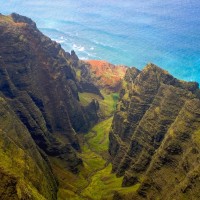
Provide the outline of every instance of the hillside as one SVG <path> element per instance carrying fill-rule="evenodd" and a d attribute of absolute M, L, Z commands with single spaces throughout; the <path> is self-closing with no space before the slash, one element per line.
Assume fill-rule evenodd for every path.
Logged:
<path fill-rule="evenodd" d="M 121 91 L 119 103 L 113 121 L 110 136 L 109 151 L 112 157 L 113 166 L 112 171 L 116 173 L 118 177 L 123 176 L 123 187 L 134 185 L 140 183 L 137 193 L 131 198 L 138 199 L 198 199 L 199 195 L 198 191 L 200 187 L 199 180 L 200 171 L 199 170 L 199 147 L 200 113 L 200 102 L 197 94 L 199 91 L 197 83 L 190 83 L 177 80 L 167 72 L 152 64 L 148 64 L 141 72 L 133 68 L 128 70 L 125 78 L 126 82 L 125 86 Z"/>
<path fill-rule="evenodd" d="M 20 144 L 24 141 L 25 149 L 30 148 L 35 144 L 36 151 L 41 157 L 39 163 L 44 163 L 41 167 L 40 174 L 36 172 L 35 179 L 38 181 L 32 180 L 30 182 L 34 187 L 38 187 L 37 182 L 40 182 L 41 170 L 47 167 L 47 172 L 52 173 L 51 167 L 47 157 L 54 157 L 62 161 L 66 169 L 70 170 L 74 173 L 78 173 L 79 168 L 82 164 L 82 160 L 77 155 L 77 151 L 81 151 L 76 132 L 87 132 L 92 125 L 98 121 L 98 117 L 96 112 L 98 108 L 97 102 L 92 102 L 87 106 L 83 107 L 80 103 L 79 100 L 76 76 L 70 60 L 71 55 L 63 50 L 60 45 L 52 41 L 38 30 L 35 23 L 31 19 L 15 14 L 8 16 L 0 15 L 0 92 L 1 98 L 6 102 L 12 112 L 8 116 L 14 115 L 13 119 L 9 119 L 12 126 L 16 126 L 15 120 L 21 121 L 25 133 L 34 140 L 33 144 L 19 139 L 16 146 L 24 151 Z M 27 188 L 27 192 L 31 195 L 38 192 L 38 195 L 46 196 L 45 192 L 46 188 L 45 184 L 50 185 L 54 185 L 55 189 L 48 192 L 52 199 L 56 199 L 55 191 L 57 190 L 53 178 L 49 178 L 46 183 L 41 185 L 41 190 L 35 188 L 31 193 Z M 20 175 L 15 170 L 11 173 L 3 162 L 0 167 L 4 172 L 5 176 L 11 176 L 16 177 Z M 23 171 L 23 161 L 16 153 L 16 159 L 22 162 L 19 166 L 19 170 Z M 5 190 L 2 191 L 1 196 L 5 193 L 9 193 L 9 184 L 7 184 Z M 6 149 L 14 151 L 14 147 L 8 145 Z M 38 165 L 33 155 L 33 165 Z M 15 185 L 18 185 L 19 180 L 15 178 Z M 12 157 L 8 157 L 8 162 L 12 161 Z M 28 194 L 20 194 L 16 190 L 18 196 Z M 2 128 L 1 134 L 4 135 L 4 129 Z M 19 128 L 16 134 L 21 134 Z M 50 175 L 43 173 L 44 177 Z M 11 139 L 16 136 L 11 134 Z M 0 119 L 4 119 L 3 114 Z M 27 184 L 26 180 L 23 184 Z"/>
<path fill-rule="evenodd" d="M 125 75 L 127 68 L 126 66 L 118 65 L 114 65 L 109 63 L 105 61 L 91 60 L 86 61 L 86 63 L 87 65 L 88 63 L 88 67 L 92 75 L 93 80 L 92 80 L 94 84 L 103 89 L 105 89 L 109 90 L 113 92 L 117 92 L 121 89 L 122 85 L 122 81 Z"/>
<path fill-rule="evenodd" d="M 109 108 L 106 112 L 101 115 L 102 119 L 111 115 L 115 108 L 117 99 L 113 97 L 113 94 L 100 94 L 100 88 L 92 83 L 86 81 L 86 86 L 77 78 L 75 64 L 78 59 L 74 52 L 68 53 L 63 50 L 60 45 L 42 34 L 37 28 L 35 23 L 31 19 L 15 14 L 8 16 L 0 15 L 0 40 L 1 44 L 0 51 L 0 91 L 1 99 L 4 103 L 8 113 L 3 110 L 1 116 L 2 123 L 0 128 L 1 132 L 2 144 L 1 148 L 3 159 L 0 164 L 1 174 L 2 179 L 1 184 L 0 197 L 4 199 L 16 199 L 20 198 L 41 199 L 56 199 L 56 193 L 58 189 L 57 177 L 52 173 L 52 166 L 54 162 L 58 163 L 62 163 L 62 169 L 76 175 L 77 173 L 84 169 L 82 156 L 80 155 L 81 149 L 77 134 L 88 132 L 91 127 L 99 121 L 98 109 Z M 98 97 L 101 105 L 91 96 L 95 93 L 88 93 L 86 103 L 83 103 L 84 96 L 83 89 L 89 90 L 90 87 L 96 88 L 99 93 Z M 14 160 L 10 156 L 15 156 Z M 12 167 L 16 165 L 16 169 Z M 44 176 L 43 180 L 40 179 Z"/>
<path fill-rule="evenodd" d="M 59 44 L 42 34 L 37 28 L 36 24 L 29 18 L 14 13 L 8 16 L 0 15 L 0 135 L 0 199 L 9 200 L 17 199 L 46 200 L 80 200 L 84 199 L 95 200 L 161 199 L 165 200 L 176 199 L 199 199 L 200 179 L 200 92 L 198 83 L 181 81 L 175 78 L 166 71 L 155 65 L 150 63 L 142 71 L 134 67 L 119 66 L 103 61 L 90 60 L 86 61 L 80 60 L 74 51 L 65 52 Z"/>

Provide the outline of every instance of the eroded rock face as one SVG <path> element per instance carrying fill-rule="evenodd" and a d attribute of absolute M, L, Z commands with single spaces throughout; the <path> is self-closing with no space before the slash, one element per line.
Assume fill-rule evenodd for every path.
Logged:
<path fill-rule="evenodd" d="M 190 198 L 199 199 L 200 197 L 199 193 L 200 185 L 200 150 L 199 136 L 200 130 L 200 99 L 192 99 L 185 103 L 176 119 L 169 129 L 162 143 L 160 150 L 156 152 L 152 160 L 151 166 L 148 168 L 146 176 L 150 178 L 148 180 L 144 180 L 139 190 L 139 194 L 145 197 L 152 198 L 156 196 L 163 196 L 167 199 L 175 199 L 173 198 L 181 199 L 184 197 L 187 199 L 192 199 Z M 151 187 L 144 188 L 144 184 L 148 183 Z"/>
<path fill-rule="evenodd" d="M 78 58 L 74 51 L 71 52 L 72 58 L 70 59 L 74 68 L 76 72 L 76 76 L 78 80 L 78 87 L 80 92 L 84 92 L 91 93 L 95 94 L 103 98 L 103 95 L 101 94 L 99 85 L 94 84 L 92 77 L 91 71 L 86 62 L 78 59 Z"/>
<path fill-rule="evenodd" d="M 9 116 L 15 115 L 15 120 L 9 124 L 7 128 L 11 130 L 10 136 L 5 136 L 0 143 L 4 146 L 7 145 L 2 155 L 8 156 L 8 160 L 0 164 L 2 180 L 1 184 L 8 185 L 8 190 L 12 189 L 13 194 L 12 198 L 37 199 L 56 199 L 56 194 L 57 186 L 47 155 L 62 160 L 64 167 L 76 174 L 79 170 L 79 166 L 82 165 L 82 161 L 77 155 L 76 151 L 80 151 L 79 143 L 77 139 L 76 132 L 83 132 L 88 130 L 92 124 L 99 120 L 95 114 L 97 108 L 91 103 L 90 107 L 84 108 L 80 105 L 76 77 L 71 63 L 74 56 L 67 53 L 62 49 L 60 45 L 52 41 L 38 30 L 35 23 L 31 19 L 15 14 L 8 16 L 0 15 L 0 94 L 8 108 L 12 111 Z M 9 151 L 13 149 L 16 151 L 16 157 L 13 161 Z M 0 195 L 3 199 L 7 199 L 7 187 Z M 15 165 L 26 175 L 10 169 Z M 18 160 L 28 166 L 33 165 L 28 169 L 22 169 L 25 167 Z M 8 115 L 1 111 L 1 119 Z M 6 165 L 10 162 L 13 162 L 12 167 Z M 27 192 L 24 193 L 26 184 L 28 185 Z M 24 128 L 18 128 L 17 123 L 22 123 L 20 126 Z M 16 134 L 23 134 L 18 139 Z M 93 119 L 92 123 L 88 120 L 92 117 Z M 24 141 L 25 137 L 30 138 Z M 2 136 L 4 137 L 4 131 Z M 21 197 L 19 196 L 19 190 Z"/>
<path fill-rule="evenodd" d="M 65 53 L 60 46 L 43 35 L 38 31 L 34 24 L 30 19 L 13 14 L 7 17 L 3 16 L 5 22 L 0 24 L 0 39 L 1 43 L 0 54 L 0 77 L 1 81 L 0 86 L 0 90 L 12 108 L 30 132 L 37 145 L 49 155 L 59 156 L 66 153 L 68 148 L 58 142 L 56 138 L 52 133 L 57 131 L 64 133 L 70 142 L 77 141 L 71 124 L 68 110 L 74 110 L 70 103 L 75 100 L 68 83 L 68 80 L 74 79 L 73 71 L 66 62 L 65 57 Z M 61 85 L 64 89 L 62 92 Z"/>
<path fill-rule="evenodd" d="M 197 83 L 189 83 L 177 80 L 167 72 L 152 64 L 148 64 L 141 72 L 135 68 L 127 70 L 125 77 L 126 84 L 121 92 L 117 110 L 114 116 L 110 137 L 109 152 L 113 159 L 113 172 L 116 172 L 118 176 L 124 176 L 123 186 L 135 185 L 139 182 L 141 186 L 139 190 L 137 198 L 145 198 L 152 199 L 159 198 L 170 199 L 175 197 L 177 193 L 180 193 L 180 197 L 186 196 L 192 194 L 190 190 L 184 193 L 183 184 L 186 188 L 188 183 L 196 192 L 200 187 L 199 180 L 197 177 L 194 184 L 187 178 L 183 180 L 182 177 L 195 173 L 199 174 L 199 156 L 198 153 L 189 160 L 188 156 L 191 152 L 192 146 L 196 145 L 195 149 L 199 152 L 199 147 L 193 138 L 194 133 L 200 129 L 200 116 L 199 114 L 200 108 L 198 96 L 196 95 L 199 91 Z M 194 197 L 199 194 L 194 192 Z M 194 162 L 198 167 L 194 167 Z M 187 171 L 182 168 L 187 168 Z"/>
<path fill-rule="evenodd" d="M 82 107 L 79 102 L 78 89 L 78 82 L 76 78 L 75 72 L 72 66 L 76 60 L 75 53 L 70 54 L 65 52 L 60 45 L 43 35 L 37 28 L 35 23 L 31 19 L 15 14 L 8 16 L 0 15 L 0 93 L 21 121 L 27 128 L 38 147 L 48 155 L 61 159 L 72 172 L 77 173 L 80 165 L 82 165 L 81 159 L 77 156 L 76 151 L 80 151 L 79 143 L 75 132 L 85 132 L 98 120 L 97 109 L 92 102 L 90 106 L 86 108 Z M 65 138 L 64 141 L 59 138 Z"/>
<path fill-rule="evenodd" d="M 38 199 L 48 199 L 53 200 L 57 199 L 57 183 L 55 178 L 53 174 L 47 157 L 43 151 L 38 148 L 31 136 L 28 130 L 22 123 L 18 118 L 18 116 L 13 112 L 11 108 L 6 102 L 4 98 L 0 97 L 0 158 L 0 199 L 6 199 L 4 200 L 15 199 L 31 199 L 29 200 Z"/>

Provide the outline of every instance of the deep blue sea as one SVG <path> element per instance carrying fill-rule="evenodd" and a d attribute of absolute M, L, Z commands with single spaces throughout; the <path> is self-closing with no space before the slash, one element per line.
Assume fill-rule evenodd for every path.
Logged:
<path fill-rule="evenodd" d="M 66 51 L 71 51 L 73 48 L 81 59 L 99 59 L 106 60 L 115 64 L 123 64 L 136 67 L 142 69 L 148 62 L 152 62 L 167 70 L 178 78 L 189 81 L 196 81 L 200 82 L 200 1 L 196 0 L 139 0 L 56 0 L 52 1 L 42 0 L 0 0 L 0 13 L 7 14 L 14 12 L 31 17 L 37 24 L 38 28 L 52 39 L 58 41 Z"/>

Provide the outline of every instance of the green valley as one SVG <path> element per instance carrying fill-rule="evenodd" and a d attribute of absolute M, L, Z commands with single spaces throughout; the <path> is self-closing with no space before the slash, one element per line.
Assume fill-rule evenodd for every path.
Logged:
<path fill-rule="evenodd" d="M 61 165 L 58 163 L 54 163 L 57 169 L 56 172 L 59 178 L 59 182 L 61 183 L 60 188 L 58 194 L 58 199 L 62 200 L 73 199 L 71 200 L 92 199 L 113 199 L 113 194 L 117 191 L 124 194 L 138 190 L 139 184 L 131 187 L 121 188 L 123 177 L 117 178 L 115 174 L 111 173 L 112 169 L 111 163 L 109 163 L 108 148 L 109 137 L 109 132 L 112 121 L 112 116 L 94 126 L 86 135 L 82 135 L 82 148 L 82 152 L 79 154 L 83 161 L 84 167 L 80 169 L 80 173 L 77 175 L 64 171 L 64 169 L 60 169 Z"/>
<path fill-rule="evenodd" d="M 37 28 L 36 24 L 29 18 L 14 13 L 8 16 L 0 15 L 0 167 L 0 199 L 5 200 L 121 200 L 143 200 L 200 199 L 200 92 L 198 83 L 178 80 L 166 71 L 152 63 L 147 64 L 142 70 L 132 67 L 114 65 L 105 61 L 92 60 L 86 61 L 80 60 L 74 51 L 65 52 L 61 45 L 42 34 Z"/>

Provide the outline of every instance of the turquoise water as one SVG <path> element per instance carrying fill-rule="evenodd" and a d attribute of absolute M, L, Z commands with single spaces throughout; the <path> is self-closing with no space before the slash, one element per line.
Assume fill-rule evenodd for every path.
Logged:
<path fill-rule="evenodd" d="M 196 81 L 200 82 L 200 2 L 196 0 L 174 0 L 170 1 L 154 0 L 142 0 L 138 1 L 134 0 L 109 0 L 105 1 L 99 0 L 60 0 L 52 1 L 40 0 L 36 1 L 28 0 L 0 0 L 0 13 L 7 14 L 14 12 L 30 17 L 36 22 L 39 29 L 54 40 L 58 41 L 66 51 L 71 51 L 73 48 L 81 59 L 99 59 L 106 60 L 115 64 L 124 64 L 130 66 L 134 66 L 140 69 L 144 67 L 146 63 L 152 62 L 164 68 L 178 78 L 189 81 Z"/>

